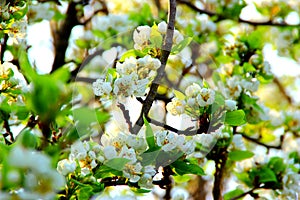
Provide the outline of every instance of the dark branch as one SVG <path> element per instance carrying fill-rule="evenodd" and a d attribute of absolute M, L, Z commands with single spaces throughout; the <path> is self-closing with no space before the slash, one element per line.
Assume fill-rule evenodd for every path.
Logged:
<path fill-rule="evenodd" d="M 131 133 L 133 132 L 132 128 L 132 124 L 130 118 L 129 112 L 122 103 L 118 103 L 118 106 L 121 110 L 125 119 L 127 124 L 128 124 L 128 128 Z"/>
<path fill-rule="evenodd" d="M 4 36 L 2 40 L 1 40 L 0 55 L 1 63 L 5 62 L 4 61 L 4 53 L 6 49 L 8 37 L 8 34 L 4 34 Z"/>
<path fill-rule="evenodd" d="M 287 93 L 285 89 L 281 83 L 276 76 L 273 80 L 273 81 L 277 86 L 279 90 L 282 94 L 289 104 L 292 104 L 293 103 L 292 99 Z"/>
<path fill-rule="evenodd" d="M 217 21 L 226 20 L 226 19 L 230 19 L 235 21 L 235 19 L 231 18 L 226 17 L 228 16 L 224 16 L 221 14 L 217 13 L 203 9 L 201 9 L 199 8 L 189 1 L 185 0 L 178 0 L 178 3 L 181 4 L 188 6 L 188 7 L 197 12 L 209 15 L 210 16 L 215 16 L 217 17 Z M 241 23 L 246 23 L 255 26 L 293 26 L 298 27 L 299 25 L 300 24 L 295 25 L 291 25 L 284 22 L 280 23 L 276 23 L 270 20 L 268 21 L 262 22 L 258 22 L 246 20 L 240 18 L 239 17 L 237 21 Z"/>
<path fill-rule="evenodd" d="M 268 145 L 261 142 L 257 139 L 250 137 L 242 133 L 238 133 L 240 134 L 246 139 L 252 142 L 265 147 L 269 149 L 270 148 L 277 149 L 281 149 L 282 147 L 283 136 L 281 136 L 280 143 L 280 144 L 276 146 L 272 145 Z"/>
<path fill-rule="evenodd" d="M 164 39 L 164 42 L 162 46 L 162 53 L 160 59 L 161 65 L 157 72 L 157 75 L 154 80 L 150 87 L 150 90 L 144 102 L 140 115 L 133 128 L 133 133 L 136 134 L 138 133 L 144 124 L 143 117 L 144 116 L 148 116 L 148 114 L 154 101 L 157 94 L 157 90 L 161 80 L 164 76 L 165 72 L 165 67 L 167 63 L 168 58 L 171 51 L 175 23 L 176 11 L 176 0 L 170 0 L 169 3 L 169 8 L 168 25 L 166 35 Z"/>
<path fill-rule="evenodd" d="M 76 3 L 72 1 L 69 4 L 66 15 L 66 18 L 59 30 L 54 30 L 53 33 L 54 41 L 55 55 L 54 62 L 52 68 L 51 73 L 65 64 L 65 55 L 69 42 L 68 43 L 73 27 L 79 24 L 79 22 L 77 18 Z"/>

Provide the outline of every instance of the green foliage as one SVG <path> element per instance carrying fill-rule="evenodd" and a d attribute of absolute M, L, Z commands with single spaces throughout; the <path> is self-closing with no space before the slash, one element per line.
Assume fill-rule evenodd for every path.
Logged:
<path fill-rule="evenodd" d="M 238 126 L 246 123 L 245 118 L 245 114 L 243 110 L 237 110 L 235 111 L 227 112 L 225 118 L 225 123 L 232 126 Z"/>
<path fill-rule="evenodd" d="M 204 171 L 198 164 L 192 163 L 188 160 L 177 160 L 171 164 L 171 166 L 176 173 L 177 174 L 183 176 L 181 175 L 190 174 L 200 175 L 205 175 Z"/>
<path fill-rule="evenodd" d="M 244 193 L 245 192 L 241 189 L 238 188 L 229 192 L 224 195 L 224 200 L 231 200 L 231 199 L 236 197 Z M 241 197 L 240 199 L 242 199 Z"/>
<path fill-rule="evenodd" d="M 228 156 L 230 160 L 235 161 L 239 161 L 250 158 L 254 156 L 254 153 L 250 151 L 235 150 L 230 152 L 229 152 Z"/>

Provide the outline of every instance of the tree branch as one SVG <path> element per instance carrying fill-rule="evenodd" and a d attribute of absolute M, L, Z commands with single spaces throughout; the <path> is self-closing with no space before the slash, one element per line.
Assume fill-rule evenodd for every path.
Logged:
<path fill-rule="evenodd" d="M 285 99 L 286 99 L 289 104 L 292 104 L 293 103 L 292 99 L 287 93 L 285 89 L 282 85 L 277 77 L 274 77 L 273 81 L 277 86 L 279 90 L 282 94 Z"/>
<path fill-rule="evenodd" d="M 72 1 L 69 4 L 66 14 L 66 18 L 59 30 L 54 30 L 53 33 L 54 44 L 55 52 L 55 56 L 51 72 L 52 73 L 63 65 L 65 64 L 65 55 L 69 42 L 68 43 L 73 27 L 79 24 L 79 22 L 77 18 L 76 3 Z"/>
<path fill-rule="evenodd" d="M 165 67 L 167 63 L 168 58 L 171 51 L 172 45 L 173 36 L 175 24 L 176 10 L 176 0 L 169 0 L 169 8 L 168 25 L 166 35 L 164 39 L 164 42 L 162 46 L 162 53 L 160 59 L 161 65 L 157 72 L 157 75 L 154 80 L 150 87 L 150 90 L 143 104 L 141 113 L 133 128 L 133 133 L 136 134 L 138 133 L 144 124 L 143 117 L 144 116 L 148 116 L 148 114 L 151 108 L 157 94 L 157 90 L 161 80 L 164 76 L 165 72 Z"/>
<path fill-rule="evenodd" d="M 203 9 L 201 9 L 196 6 L 189 1 L 185 0 L 178 0 L 178 3 L 181 4 L 188 6 L 188 7 L 197 12 L 209 15 L 210 16 L 217 16 L 217 21 L 228 19 L 230 19 L 236 21 L 236 20 L 232 18 L 228 18 L 227 16 L 223 16 L 222 14 L 217 13 Z M 246 20 L 239 18 L 238 18 L 237 22 L 242 23 L 246 23 L 255 26 L 288 26 L 293 27 L 291 26 L 298 27 L 299 25 L 300 24 L 295 25 L 291 25 L 284 22 L 280 23 L 275 23 L 270 20 L 268 21 L 262 22 L 258 22 Z"/>
<path fill-rule="evenodd" d="M 4 61 L 4 53 L 6 49 L 8 37 L 8 34 L 4 34 L 4 38 L 1 40 L 0 55 L 1 62 L 0 63 L 3 63 Z"/>
<path fill-rule="evenodd" d="M 240 134 L 246 139 L 252 142 L 265 147 L 269 149 L 270 148 L 277 149 L 281 149 L 282 147 L 283 136 L 284 138 L 283 134 L 280 139 L 280 144 L 276 146 L 272 145 L 268 145 L 261 142 L 257 139 L 250 137 L 242 133 L 238 133 Z"/>

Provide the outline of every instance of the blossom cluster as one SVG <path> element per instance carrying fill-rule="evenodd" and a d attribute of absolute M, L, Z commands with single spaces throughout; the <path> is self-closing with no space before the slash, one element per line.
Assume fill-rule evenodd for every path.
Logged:
<path fill-rule="evenodd" d="M 196 83 L 192 83 L 194 84 L 188 86 L 185 90 L 185 99 L 181 100 L 177 98 L 173 98 L 171 102 L 167 104 L 166 108 L 167 108 L 168 113 L 169 112 L 173 115 L 179 115 L 185 113 L 186 108 L 192 108 L 192 109 L 197 111 L 201 107 L 205 107 L 213 104 L 215 100 L 215 91 L 209 88 L 203 87 Z"/>
<path fill-rule="evenodd" d="M 123 63 L 118 62 L 116 65 L 117 78 L 113 79 L 112 75 L 108 75 L 107 79 L 97 79 L 93 84 L 93 88 L 95 95 L 100 96 L 104 95 L 108 96 L 112 93 L 119 97 L 128 97 L 133 95 L 138 96 L 143 96 L 145 95 L 148 84 L 152 81 L 156 74 L 156 70 L 160 67 L 161 64 L 159 60 L 148 55 L 144 57 L 137 59 L 133 57 L 126 58 Z"/>
<path fill-rule="evenodd" d="M 166 34 L 168 27 L 167 28 L 167 24 L 165 21 L 161 21 L 157 26 L 148 27 L 150 26 L 140 26 L 136 28 L 133 34 L 134 46 L 135 50 L 142 50 L 148 48 L 150 47 L 148 46 L 154 45 L 151 43 L 157 39 L 159 40 L 157 41 L 162 41 L 162 39 Z M 175 29 L 173 35 L 173 45 L 179 44 L 184 38 L 183 36 L 179 31 Z M 152 37 L 150 37 L 158 33 L 159 34 L 158 38 Z M 155 48 L 161 48 L 161 46 L 155 46 Z"/>
<path fill-rule="evenodd" d="M 56 193 L 64 186 L 65 182 L 64 177 L 60 174 L 52 167 L 51 160 L 49 157 L 42 153 L 34 150 L 26 149 L 20 146 L 15 146 L 8 155 L 7 160 L 7 164 L 4 169 L 8 170 L 4 178 L 4 172 L 0 177 L 0 186 L 3 187 L 10 188 L 9 191 L 2 190 L 0 193 L 0 198 L 3 199 L 54 199 Z"/>
<path fill-rule="evenodd" d="M 9 37 L 13 38 L 14 42 L 18 43 L 17 39 L 22 39 L 25 37 L 26 33 L 27 22 L 27 18 L 25 17 L 24 16 L 26 12 L 26 8 L 27 6 L 25 1 L 18 1 L 18 2 L 11 4 L 6 4 L 4 3 L 0 5 L 1 18 L 0 19 L 0 30 L 2 30 L 9 35 Z M 15 13 L 19 13 L 17 14 L 20 15 L 17 19 Z"/>
<path fill-rule="evenodd" d="M 119 132 L 114 134 L 108 133 L 101 136 L 101 144 L 91 141 L 78 141 L 72 144 L 69 157 L 58 162 L 57 169 L 62 175 L 67 176 L 70 174 L 79 174 L 80 177 L 93 176 L 96 170 L 102 166 L 105 165 L 113 169 L 122 171 L 123 176 L 133 183 L 138 183 L 139 186 L 147 188 L 153 187 L 152 181 L 157 172 L 157 162 L 161 165 L 169 164 L 170 160 L 166 161 L 168 163 L 160 163 L 165 158 L 154 158 L 159 154 L 156 152 L 146 152 L 149 148 L 147 141 L 143 132 L 141 132 L 137 135 L 123 132 Z M 183 155 L 186 157 L 205 158 L 203 151 L 200 151 L 195 147 L 200 144 L 206 148 L 211 148 L 216 143 L 217 139 L 224 137 L 224 135 L 221 130 L 219 130 L 210 134 L 199 134 L 195 136 L 187 136 L 163 130 L 159 130 L 154 133 L 155 144 L 158 148 L 157 151 L 165 152 L 164 156 L 170 155 L 174 158 L 173 162 Z M 122 169 L 118 166 L 109 165 L 110 161 L 116 159 L 126 159 L 126 163 Z M 145 164 L 146 160 L 145 159 L 151 154 L 154 160 L 150 163 Z"/>

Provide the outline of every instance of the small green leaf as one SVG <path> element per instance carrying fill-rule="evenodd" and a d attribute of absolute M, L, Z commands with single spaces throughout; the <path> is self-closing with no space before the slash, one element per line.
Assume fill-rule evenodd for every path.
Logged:
<path fill-rule="evenodd" d="M 244 191 L 238 188 L 229 192 L 224 195 L 224 200 L 231 200 L 231 199 L 236 197 L 244 193 Z M 243 199 L 241 198 L 243 197 L 239 198 L 239 199 Z"/>
<path fill-rule="evenodd" d="M 186 96 L 181 92 L 175 89 L 173 89 L 173 93 L 174 93 L 176 98 L 180 100 L 184 100 Z"/>
<path fill-rule="evenodd" d="M 146 140 L 150 150 L 155 149 L 156 149 L 155 139 L 154 136 L 153 131 L 149 123 L 145 117 L 143 116 L 144 123 L 146 127 Z"/>
<path fill-rule="evenodd" d="M 278 175 L 284 172 L 286 168 L 286 165 L 284 163 L 282 158 L 278 157 L 272 157 L 268 163 L 268 167 L 274 171 L 274 173 Z"/>
<path fill-rule="evenodd" d="M 117 170 L 108 166 L 104 165 L 102 165 L 95 173 L 95 178 L 106 178 L 116 176 L 122 176 L 122 172 L 121 170 Z"/>
<path fill-rule="evenodd" d="M 249 187 L 252 187 L 253 185 L 252 180 L 250 178 L 248 173 L 246 172 L 240 172 L 238 173 L 236 172 L 234 173 L 238 180 L 239 180 L 244 183 Z"/>
<path fill-rule="evenodd" d="M 249 174 L 250 180 L 251 178 L 253 182 L 256 181 L 258 181 L 258 184 L 264 183 L 268 183 L 272 182 L 276 183 L 277 181 L 277 179 L 275 173 L 270 169 L 266 166 L 264 166 L 262 167 L 257 169 L 253 169 Z"/>
<path fill-rule="evenodd" d="M 104 163 L 104 165 L 105 165 L 115 170 L 117 170 L 122 171 L 125 166 L 129 161 L 130 163 L 130 160 L 125 158 L 114 158 L 112 159 L 111 159 Z"/>
<path fill-rule="evenodd" d="M 23 146 L 29 148 L 33 148 L 37 147 L 37 136 L 31 132 L 32 131 L 28 128 L 25 128 L 25 129 L 21 131 L 19 135 L 17 137 L 17 141 L 20 141 Z"/>
<path fill-rule="evenodd" d="M 76 41 L 75 39 L 75 43 L 79 48 L 84 49 L 91 47 L 90 46 L 90 45 L 89 41 L 88 41 L 84 39 L 77 39 Z"/>
<path fill-rule="evenodd" d="M 200 166 L 195 164 L 191 164 L 188 160 L 183 161 L 181 160 L 177 160 L 171 164 L 171 167 L 173 167 L 177 174 L 181 175 L 190 174 L 200 175 L 205 175 L 204 171 Z"/>
<path fill-rule="evenodd" d="M 233 161 L 239 161 L 250 158 L 254 156 L 254 153 L 250 151 L 234 150 L 236 151 L 233 151 L 229 152 L 229 156 L 228 154 L 229 158 Z"/>
<path fill-rule="evenodd" d="M 186 38 L 179 43 L 173 46 L 171 52 L 171 54 L 177 54 L 190 44 L 193 39 L 192 37 L 188 37 Z"/>
<path fill-rule="evenodd" d="M 190 175 L 186 174 L 181 176 L 180 175 L 174 176 L 173 177 L 176 183 L 185 183 L 191 180 L 192 178 Z"/>
<path fill-rule="evenodd" d="M 133 57 L 143 57 L 147 54 L 140 51 L 133 49 L 131 49 L 122 54 L 121 58 L 120 58 L 119 62 L 124 62 L 126 58 Z"/>
<path fill-rule="evenodd" d="M 160 150 L 161 148 L 157 146 L 157 147 L 150 149 L 149 149 L 146 151 L 141 155 L 142 159 L 142 164 L 143 166 L 155 164 L 155 162 L 160 152 Z"/>
<path fill-rule="evenodd" d="M 153 190 L 150 190 L 139 188 L 132 187 L 131 190 L 136 193 L 141 193 L 139 194 L 148 193 L 152 191 Z"/>
<path fill-rule="evenodd" d="M 90 186 L 86 185 L 88 186 L 82 187 L 79 189 L 78 198 L 80 200 L 89 200 L 90 198 L 93 194 L 93 188 L 94 187 Z"/>
<path fill-rule="evenodd" d="M 245 114 L 243 110 L 237 110 L 235 111 L 227 112 L 225 118 L 225 123 L 232 126 L 238 126 L 246 123 L 245 118 Z"/>

